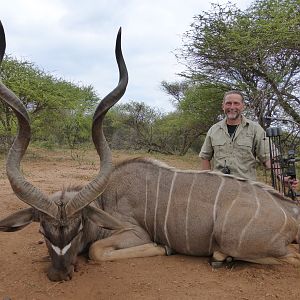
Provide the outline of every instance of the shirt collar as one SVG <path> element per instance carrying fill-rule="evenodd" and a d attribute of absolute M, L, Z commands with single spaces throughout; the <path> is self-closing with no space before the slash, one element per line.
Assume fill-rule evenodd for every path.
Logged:
<path fill-rule="evenodd" d="M 249 122 L 247 118 L 246 118 L 242 115 L 241 122 L 241 124 L 244 128 L 248 123 L 249 125 Z M 221 122 L 221 127 L 225 130 L 227 130 L 226 118 L 224 118 Z"/>

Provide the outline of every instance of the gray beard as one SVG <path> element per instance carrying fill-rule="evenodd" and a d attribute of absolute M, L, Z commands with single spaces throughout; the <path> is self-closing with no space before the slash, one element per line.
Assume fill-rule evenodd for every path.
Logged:
<path fill-rule="evenodd" d="M 232 113 L 227 113 L 226 115 L 227 119 L 232 120 L 236 120 L 240 118 L 241 116 L 241 114 L 240 113 L 236 113 L 232 114 Z M 235 116 L 233 117 L 229 117 L 229 114 L 232 116 L 233 115 Z"/>

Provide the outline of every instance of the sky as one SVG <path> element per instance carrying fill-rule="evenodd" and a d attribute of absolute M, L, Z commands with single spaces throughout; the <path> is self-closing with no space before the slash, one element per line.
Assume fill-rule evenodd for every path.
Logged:
<path fill-rule="evenodd" d="M 178 74 L 184 70 L 184 66 L 178 63 L 174 53 L 183 45 L 182 38 L 184 33 L 189 30 L 194 16 L 211 9 L 211 3 L 223 4 L 229 2 L 218 0 L 206 1 L 194 0 L 104 0 L 10 0 L 1 2 L 0 19 L 5 30 L 7 44 L 6 53 L 18 59 L 32 62 L 39 68 L 60 78 L 82 85 L 92 85 L 101 99 L 118 84 L 118 71 L 114 55 L 115 40 L 119 27 L 122 27 L 122 48 L 129 74 L 129 82 L 126 92 L 121 101 L 125 103 L 131 101 L 143 102 L 163 113 L 167 113 L 174 110 L 170 96 L 163 91 L 160 83 L 164 80 L 168 82 L 180 81 Z M 230 0 L 241 9 L 248 8 L 252 0 Z"/>

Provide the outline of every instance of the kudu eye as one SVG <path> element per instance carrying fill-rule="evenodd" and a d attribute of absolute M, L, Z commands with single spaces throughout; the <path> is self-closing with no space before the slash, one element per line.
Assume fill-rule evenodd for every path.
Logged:
<path fill-rule="evenodd" d="M 39 233 L 43 236 L 45 240 L 50 241 L 48 242 L 52 243 L 50 239 L 46 234 L 44 229 L 42 225 L 39 227 Z"/>
<path fill-rule="evenodd" d="M 55 230 L 53 227 L 50 231 L 48 227 L 44 228 L 42 224 L 40 226 L 39 231 L 47 241 L 49 241 L 51 245 L 59 246 L 62 247 L 67 245 L 73 242 L 78 236 L 82 231 L 84 227 L 83 220 L 79 220 L 81 221 L 77 224 L 77 226 L 72 229 L 68 226 L 57 226 Z M 56 237 L 55 237 L 51 234 L 56 231 Z"/>

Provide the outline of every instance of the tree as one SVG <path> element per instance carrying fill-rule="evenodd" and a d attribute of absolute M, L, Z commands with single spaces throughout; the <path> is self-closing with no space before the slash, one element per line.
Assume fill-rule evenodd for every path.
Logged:
<path fill-rule="evenodd" d="M 177 107 L 179 106 L 181 101 L 184 97 L 184 95 L 186 91 L 189 87 L 190 85 L 189 81 L 173 82 L 162 81 L 161 84 L 164 91 L 171 96 L 172 96 L 173 100 L 171 100 L 173 104 Z"/>
<path fill-rule="evenodd" d="M 178 110 L 178 111 L 170 113 L 157 122 L 156 127 L 156 144 L 160 146 L 161 149 L 165 149 L 163 153 L 170 154 L 185 155 L 187 152 L 203 132 L 199 128 L 199 122 L 194 122 L 190 115 Z"/>
<path fill-rule="evenodd" d="M 61 144 L 68 143 L 75 138 L 81 136 L 78 142 L 82 141 L 82 135 L 85 131 L 85 141 L 90 141 L 90 135 L 84 130 L 91 118 L 90 115 L 99 99 L 91 86 L 80 86 L 60 78 L 57 78 L 41 70 L 32 63 L 27 61 L 20 61 L 6 55 L 1 66 L 0 72 L 3 83 L 17 95 L 26 107 L 30 114 L 32 121 L 33 140 L 40 141 L 50 144 L 57 143 Z M 3 138 L 10 137 L 14 134 L 15 128 L 14 118 L 10 109 L 1 102 L 0 110 L 0 133 Z M 70 130 L 70 124 L 75 122 L 78 125 L 83 125 L 83 130 L 80 134 L 74 130 Z M 82 121 L 85 117 L 88 121 Z M 76 131 L 80 130 L 77 127 Z"/>
<path fill-rule="evenodd" d="M 166 116 L 165 116 L 159 121 L 160 125 L 160 129 L 159 131 L 164 133 L 163 137 L 166 141 L 165 145 L 169 147 L 169 151 L 181 155 L 185 155 L 188 150 L 192 147 L 197 153 L 200 149 L 200 136 L 205 135 L 210 126 L 218 120 L 222 112 L 221 105 L 224 92 L 227 90 L 227 86 L 212 84 L 204 84 L 194 83 L 190 81 L 176 82 L 170 83 L 163 81 L 162 86 L 169 95 L 172 95 L 176 102 L 177 111 Z M 159 143 L 164 143 L 161 139 Z"/>
<path fill-rule="evenodd" d="M 148 151 L 163 151 L 155 142 L 155 137 L 156 131 L 154 128 L 157 121 L 162 115 L 155 109 L 142 102 L 131 101 L 130 103 L 120 104 L 111 110 L 105 123 L 105 132 L 108 133 L 108 137 L 111 141 L 112 148 L 129 148 L 137 150 L 144 149 Z M 108 124 L 114 128 L 109 128 Z M 109 133 L 111 133 L 111 137 L 109 137 Z"/>
<path fill-rule="evenodd" d="M 178 106 L 177 112 L 165 117 L 162 121 L 166 128 L 170 128 L 169 135 L 173 141 L 169 141 L 168 144 L 177 147 L 172 151 L 184 156 L 190 148 L 192 148 L 199 153 L 200 147 L 199 143 L 201 135 L 205 135 L 210 126 L 217 121 L 222 111 L 221 108 L 221 100 L 225 89 L 219 86 L 209 85 L 194 85 L 187 88 Z M 172 126 L 167 126 L 169 122 Z"/>
<path fill-rule="evenodd" d="M 300 71 L 300 38 L 299 34 L 300 14 L 300 1 L 290 0 L 277 1 L 273 0 L 257 0 L 246 11 L 241 11 L 231 4 L 223 5 L 213 4 L 212 10 L 196 16 L 190 30 L 185 33 L 184 44 L 177 57 L 186 65 L 187 69 L 182 75 L 189 80 L 203 84 L 211 83 L 245 91 L 247 105 L 254 110 L 254 115 L 259 121 L 261 125 L 265 127 L 265 116 L 283 115 L 293 119 L 299 123 L 300 119 L 299 77 Z"/>

